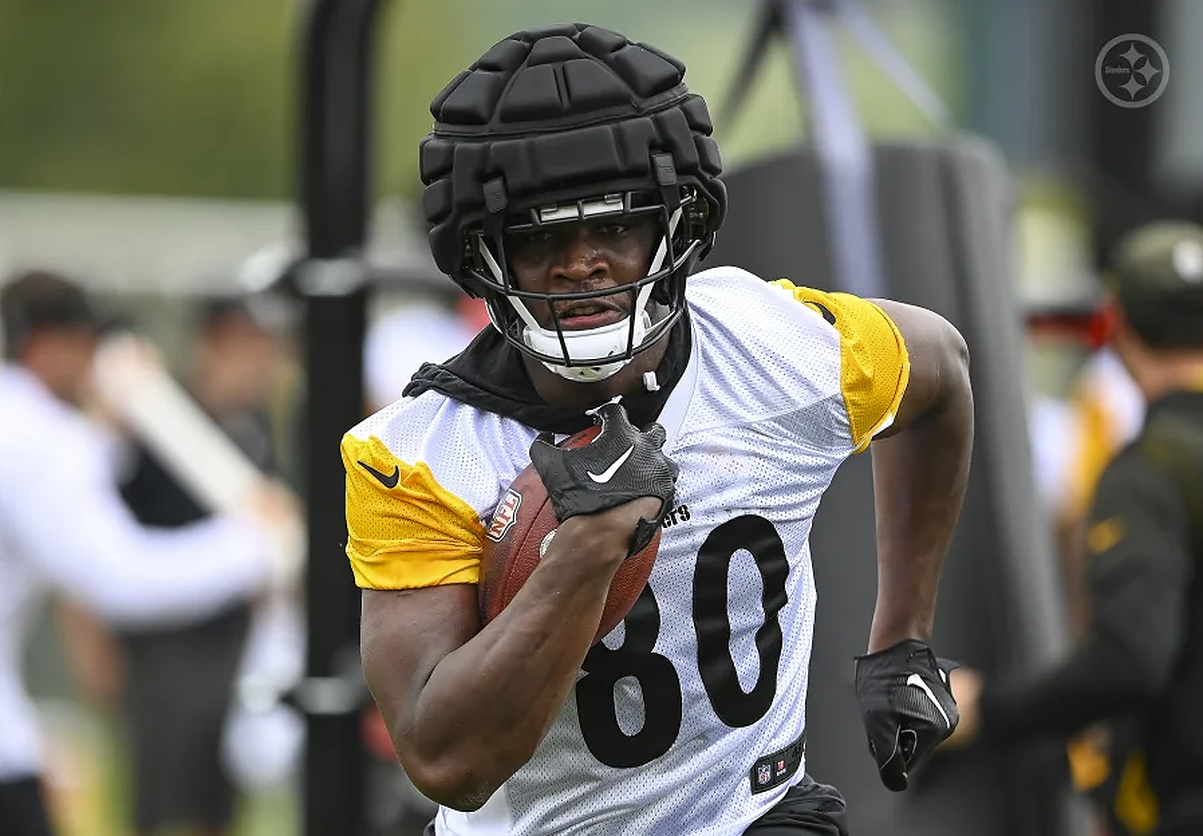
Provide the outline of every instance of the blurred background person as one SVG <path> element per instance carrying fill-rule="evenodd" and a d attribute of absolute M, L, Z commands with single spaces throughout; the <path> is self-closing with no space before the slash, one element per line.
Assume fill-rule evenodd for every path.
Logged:
<path fill-rule="evenodd" d="M 1102 720 L 1110 721 L 1109 772 L 1099 794 L 1114 832 L 1179 836 L 1203 833 L 1203 691 L 1203 226 L 1167 221 L 1142 227 L 1123 239 L 1111 267 L 1110 281 L 1118 309 L 1113 348 L 1149 406 L 1139 435 L 1103 469 L 1088 516 L 1089 623 L 1071 656 L 1034 679 L 1010 683 L 987 680 L 971 668 L 954 671 L 951 683 L 963 716 L 953 743 L 980 739 L 994 745 L 1012 745 L 1044 736 L 1071 736 Z"/>
<path fill-rule="evenodd" d="M 1073 382 L 1069 397 L 1070 435 L 1065 445 L 1068 449 L 1067 476 L 1056 510 L 1056 541 L 1065 566 L 1070 619 L 1076 633 L 1086 630 L 1088 615 L 1085 536 L 1088 512 L 1103 471 L 1119 451 L 1136 437 L 1144 420 L 1146 407 L 1145 397 L 1112 347 L 1104 346 L 1088 358 Z"/>
<path fill-rule="evenodd" d="M 1065 527 L 1078 527 L 1083 523 L 1100 476 L 1117 451 L 1136 437 L 1144 420 L 1145 404 L 1144 396 L 1113 348 L 1105 346 L 1090 355 L 1073 382 L 1069 398 L 1072 425 L 1070 429 L 1073 440 L 1069 447 L 1068 476 L 1061 499 L 1059 517 Z"/>
<path fill-rule="evenodd" d="M 125 661 L 124 716 L 131 767 L 132 817 L 137 834 L 152 834 L 176 827 L 192 833 L 218 834 L 228 831 L 235 811 L 236 790 L 221 757 L 221 742 L 252 617 L 252 602 L 245 599 L 228 602 L 190 622 L 165 626 L 135 626 L 118 630 Z M 201 303 L 186 373 L 186 390 L 259 470 L 274 476 L 277 472 L 271 405 L 285 367 L 281 330 L 289 324 L 282 300 L 260 295 L 252 298 L 220 298 Z M 140 524 L 163 529 L 179 529 L 212 516 L 147 445 L 136 442 L 120 489 L 125 502 Z M 145 559 L 179 560 L 179 553 L 150 553 Z"/>
<path fill-rule="evenodd" d="M 1028 415 L 1033 454 L 1033 469 L 1042 504 L 1051 524 L 1051 534 L 1058 559 L 1070 633 L 1079 638 L 1089 629 L 1089 597 L 1087 521 L 1098 480 L 1114 456 L 1139 433 L 1147 405 L 1140 390 L 1109 343 L 1114 329 L 1114 308 L 1092 296 L 1090 300 L 1061 309 L 1043 309 L 1038 304 L 1028 317 L 1029 335 L 1038 344 L 1051 344 L 1061 351 L 1078 351 L 1084 354 L 1067 382 L 1065 396 L 1035 395 Z M 1078 792 L 1098 794 L 1109 776 L 1109 732 L 1102 724 L 1085 729 L 1068 743 L 1067 752 L 1071 783 Z"/>
<path fill-rule="evenodd" d="M 124 505 L 116 486 L 113 439 L 78 408 L 87 397 L 98 339 L 98 317 L 81 288 L 59 275 L 29 271 L 6 284 L 0 292 L 5 359 L 0 373 L 0 593 L 0 825 L 5 836 L 53 833 L 42 789 L 44 762 L 37 717 L 23 685 L 21 661 L 26 624 L 48 590 L 64 595 L 116 625 L 168 624 L 198 617 L 263 593 L 272 584 L 279 539 L 278 521 L 293 512 L 280 488 L 264 483 L 247 500 L 247 513 L 239 518 L 224 516 L 168 533 L 142 527 Z"/>

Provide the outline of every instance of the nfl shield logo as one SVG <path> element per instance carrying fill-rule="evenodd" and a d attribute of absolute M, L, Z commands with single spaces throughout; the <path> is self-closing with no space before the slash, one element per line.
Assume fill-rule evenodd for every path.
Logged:
<path fill-rule="evenodd" d="M 764 785 L 769 783 L 772 777 L 770 764 L 760 764 L 757 769 L 757 780 L 758 784 Z"/>
<path fill-rule="evenodd" d="M 501 541 L 516 519 L 521 502 L 521 495 L 512 490 L 507 490 L 498 504 L 489 527 L 486 533 L 489 538 L 495 541 Z"/>
<path fill-rule="evenodd" d="M 776 766 L 778 775 L 784 774 L 786 767 L 786 761 L 783 759 L 778 761 Z"/>

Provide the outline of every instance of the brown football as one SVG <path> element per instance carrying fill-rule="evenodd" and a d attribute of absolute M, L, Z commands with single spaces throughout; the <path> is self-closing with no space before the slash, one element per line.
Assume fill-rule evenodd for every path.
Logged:
<path fill-rule="evenodd" d="M 534 466 L 530 465 L 518 475 L 503 495 L 487 530 L 478 591 L 483 622 L 488 623 L 505 608 L 537 566 L 558 525 L 549 496 Z M 629 612 L 645 587 L 658 551 L 661 530 L 657 528 L 651 541 L 644 549 L 628 557 L 615 575 L 610 588 L 595 643 L 616 627 Z M 563 440 L 560 446 L 579 447 L 589 443 L 600 431 L 600 427 L 590 427 Z"/>

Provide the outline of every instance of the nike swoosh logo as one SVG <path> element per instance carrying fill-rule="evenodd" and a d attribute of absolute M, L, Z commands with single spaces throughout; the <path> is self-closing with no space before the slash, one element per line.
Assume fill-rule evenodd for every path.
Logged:
<path fill-rule="evenodd" d="M 595 482 L 601 484 L 607 483 L 613 476 L 619 468 L 633 452 L 633 445 L 622 454 L 607 468 L 601 474 L 596 474 L 591 471 L 587 471 L 587 475 Z"/>
<path fill-rule="evenodd" d="M 357 462 L 388 489 L 395 488 L 399 481 L 399 466 L 395 465 L 392 473 L 387 475 L 369 465 L 362 461 Z"/>
<path fill-rule="evenodd" d="M 933 704 L 944 720 L 947 728 L 951 728 L 951 722 L 947 714 L 927 684 L 919 674 L 911 674 L 906 681 L 906 685 L 916 687 L 923 691 Z"/>

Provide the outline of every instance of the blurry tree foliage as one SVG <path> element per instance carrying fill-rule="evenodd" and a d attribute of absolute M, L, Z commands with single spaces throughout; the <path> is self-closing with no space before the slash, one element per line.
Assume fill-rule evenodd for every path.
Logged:
<path fill-rule="evenodd" d="M 297 143 L 299 28 L 305 0 L 0 0 L 0 187 L 32 189 L 286 199 L 294 196 Z M 377 193 L 416 194 L 417 143 L 430 127 L 429 102 L 442 84 L 497 39 L 518 28 L 551 21 L 586 20 L 619 29 L 636 39 L 653 41 L 689 64 L 688 82 L 717 108 L 754 18 L 753 3 L 724 0 L 503 0 L 384 0 L 376 46 L 373 178 Z M 777 47 L 738 124 L 719 134 L 728 164 L 793 142 L 800 136 L 805 114 L 797 101 L 784 49 Z M 942 0 L 908 0 L 882 21 L 927 78 L 956 78 L 948 69 L 948 34 L 937 24 Z M 854 50 L 845 50 L 848 77 L 870 128 L 876 132 L 926 130 L 922 117 Z"/>
<path fill-rule="evenodd" d="M 0 184 L 12 187 L 82 191 L 275 197 L 291 191 L 293 150 L 290 138 L 294 109 L 291 58 L 295 3 L 290 0 L 117 0 L 0 0 Z"/>

